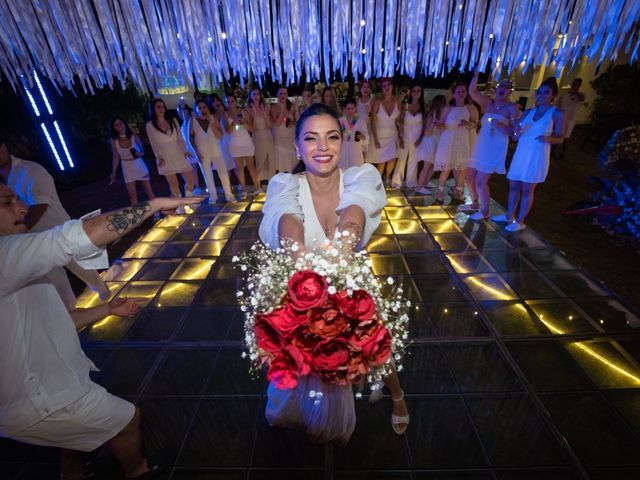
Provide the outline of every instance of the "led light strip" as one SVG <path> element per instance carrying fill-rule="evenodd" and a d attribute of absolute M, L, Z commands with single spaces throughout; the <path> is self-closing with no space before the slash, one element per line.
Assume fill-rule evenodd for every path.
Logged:
<path fill-rule="evenodd" d="M 33 71 L 33 75 L 39 90 L 48 112 L 51 115 L 53 115 L 53 112 L 43 88 L 39 78 L 35 69 Z"/>
<path fill-rule="evenodd" d="M 59 139 L 68 162 L 69 166 L 69 167 L 74 168 L 75 166 L 73 162 L 69 152 L 67 146 L 60 129 L 57 121 L 54 121 L 53 124 L 57 133 Z"/>
<path fill-rule="evenodd" d="M 35 100 L 32 95 L 25 82 L 23 80 L 23 86 L 32 107 L 36 116 L 40 118 L 40 112 L 35 102 Z"/>
<path fill-rule="evenodd" d="M 40 126 L 43 131 L 46 138 L 59 166 L 60 170 L 64 171 L 65 169 L 58 152 L 52 140 L 48 130 L 45 124 L 41 122 Z"/>

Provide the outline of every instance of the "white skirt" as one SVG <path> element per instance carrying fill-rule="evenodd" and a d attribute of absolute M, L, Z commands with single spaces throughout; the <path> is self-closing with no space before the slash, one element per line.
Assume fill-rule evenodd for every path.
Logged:
<path fill-rule="evenodd" d="M 130 160 L 122 160 L 121 163 L 122 167 L 122 171 L 125 183 L 129 183 L 145 179 L 145 180 L 149 180 L 149 172 L 147 166 L 141 158 L 137 158 Z"/>

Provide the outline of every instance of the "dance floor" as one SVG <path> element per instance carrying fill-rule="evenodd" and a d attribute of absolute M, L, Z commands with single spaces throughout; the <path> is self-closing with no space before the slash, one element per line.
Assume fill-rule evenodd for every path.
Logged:
<path fill-rule="evenodd" d="M 268 427 L 264 418 L 266 381 L 248 376 L 248 361 L 242 358 L 243 318 L 235 299 L 240 279 L 230 259 L 256 241 L 263 195 L 249 202 L 198 207 L 194 214 L 163 218 L 132 245 L 107 275 L 114 294 L 146 298 L 146 306 L 136 318 L 110 317 L 80 332 L 85 351 L 101 369 L 93 378 L 112 392 L 137 402 L 143 409 L 146 447 L 151 451 L 171 445 L 162 457 L 170 466 L 166 478 L 176 479 L 459 479 L 623 479 L 640 477 L 640 317 L 597 280 L 574 267 L 564 255 L 530 229 L 510 235 L 493 222 L 473 223 L 451 206 L 432 205 L 433 197 L 412 196 L 391 190 L 381 225 L 368 246 L 376 274 L 395 277 L 414 304 L 410 324 L 411 341 L 401 377 L 412 419 L 406 436 L 397 436 L 390 427 L 390 396 L 373 406 L 356 399 L 357 427 L 347 447 L 318 446 L 308 443 L 300 433 Z M 1 478 L 56 478 L 57 458 L 55 450 L 0 442 Z M 95 293 L 82 294 L 78 306 L 96 305 Z M 501 207 L 493 204 L 491 213 L 501 213 Z"/>

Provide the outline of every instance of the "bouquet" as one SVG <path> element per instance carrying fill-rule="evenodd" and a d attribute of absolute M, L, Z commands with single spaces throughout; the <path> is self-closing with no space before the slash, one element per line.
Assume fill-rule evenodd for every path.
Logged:
<path fill-rule="evenodd" d="M 292 389 L 297 386 L 299 378 L 306 375 L 314 375 L 329 383 L 345 386 L 365 378 L 372 384 L 390 373 L 395 362 L 396 370 L 402 370 L 400 363 L 407 339 L 408 311 L 411 302 L 402 299 L 402 288 L 396 287 L 391 277 L 383 281 L 374 276 L 371 262 L 366 252 L 350 252 L 346 247 L 354 239 L 337 233 L 337 240 L 321 251 L 309 252 L 296 258 L 297 244 L 289 244 L 274 251 L 259 243 L 254 244 L 246 255 L 232 258 L 247 275 L 244 287 L 237 292 L 241 310 L 245 313 L 245 340 L 247 351 L 242 354 L 251 358 L 253 372 L 268 366 L 267 378 L 279 389 Z"/>

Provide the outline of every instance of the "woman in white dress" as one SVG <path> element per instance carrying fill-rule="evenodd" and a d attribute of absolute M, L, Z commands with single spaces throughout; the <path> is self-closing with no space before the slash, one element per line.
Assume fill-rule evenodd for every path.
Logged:
<path fill-rule="evenodd" d="M 196 115 L 192 116 L 188 126 L 190 142 L 194 147 L 207 187 L 209 195 L 209 203 L 216 203 L 218 199 L 216 189 L 212 167 L 215 166 L 227 201 L 232 202 L 236 201 L 231 189 L 230 181 L 224 160 L 220 141 L 224 135 L 220 123 L 210 111 L 205 100 L 201 99 L 196 104 Z"/>
<path fill-rule="evenodd" d="M 481 120 L 482 124 L 477 140 L 470 156 L 466 179 L 468 190 L 472 201 L 468 204 L 460 205 L 457 210 L 466 213 L 471 213 L 470 218 L 475 221 L 486 219 L 489 215 L 490 195 L 488 183 L 490 177 L 493 173 L 506 174 L 505 164 L 510 135 L 514 124 L 518 117 L 518 110 L 515 103 L 509 101 L 512 85 L 511 80 L 504 80 L 497 84 L 494 99 L 477 91 L 478 75 L 476 71 L 470 86 L 470 96 L 485 112 Z"/>
<path fill-rule="evenodd" d="M 519 121 L 515 125 L 513 133 L 518 142 L 516 150 L 513 156 L 507 176 L 509 183 L 508 210 L 506 214 L 491 217 L 493 221 L 510 223 L 504 230 L 511 232 L 516 232 L 525 228 L 524 221 L 533 204 L 535 186 L 545 181 L 549 169 L 550 149 L 552 144 L 561 144 L 564 139 L 564 121 L 562 111 L 552 105 L 558 94 L 558 86 L 554 79 L 547 79 L 541 84 L 536 93 L 536 107 L 525 111 Z M 520 204 L 517 216 L 516 210 Z"/>
<path fill-rule="evenodd" d="M 404 147 L 399 150 L 398 155 L 398 160 L 392 178 L 392 188 L 400 188 L 404 180 L 408 188 L 415 188 L 417 181 L 417 142 L 421 135 L 424 129 L 424 98 L 423 89 L 420 84 L 415 83 L 411 86 L 409 99 L 409 103 L 402 103 L 402 107 L 400 116 L 403 133 Z M 405 166 L 406 168 L 406 182 L 405 179 Z"/>
<path fill-rule="evenodd" d="M 180 197 L 181 195 L 177 174 L 181 175 L 185 183 L 185 197 L 193 196 L 194 184 L 192 167 L 186 159 L 193 154 L 189 151 L 182 136 L 177 120 L 169 118 L 164 101 L 157 98 L 150 103 L 149 114 L 150 118 L 145 127 L 148 138 L 155 156 L 159 173 L 165 177 L 173 197 Z"/>
<path fill-rule="evenodd" d="M 424 195 L 431 195 L 430 189 L 434 186 L 430 181 L 434 171 L 434 165 L 435 157 L 440 137 L 440 131 L 438 127 L 438 123 L 442 112 L 447 105 L 445 95 L 438 95 L 433 98 L 428 112 L 425 116 L 424 128 L 420 136 L 416 142 L 417 147 L 416 150 L 417 163 L 423 162 L 423 167 L 414 191 Z"/>
<path fill-rule="evenodd" d="M 242 189 L 242 197 L 246 196 L 247 189 L 245 179 L 245 174 L 244 169 L 247 168 L 253 184 L 253 193 L 256 194 L 262 193 L 258 179 L 254 160 L 255 148 L 246 123 L 243 113 L 237 106 L 237 99 L 231 95 L 227 95 L 226 99 L 227 103 L 227 110 L 222 116 L 222 122 L 224 130 L 229 134 L 229 141 L 228 146 L 230 154 L 237 166 L 237 173 L 240 185 Z"/>
<path fill-rule="evenodd" d="M 271 105 L 270 114 L 273 126 L 275 155 L 276 159 L 276 169 L 280 172 L 290 172 L 295 168 L 298 163 L 294 147 L 295 125 L 297 118 L 297 107 L 288 98 L 288 92 L 286 87 L 280 86 L 277 92 L 277 102 Z"/>
<path fill-rule="evenodd" d="M 334 94 L 333 90 L 330 86 L 326 86 L 322 92 L 321 98 L 321 102 L 330 107 L 338 113 L 340 116 L 342 113 L 337 100 Z"/>
<path fill-rule="evenodd" d="M 198 171 L 199 164 L 195 150 L 190 141 L 189 134 L 189 127 L 190 121 L 193 115 L 193 109 L 185 103 L 184 97 L 180 97 L 180 99 L 176 111 L 181 124 L 180 126 L 181 134 L 188 150 L 192 155 L 186 158 L 192 168 L 192 174 L 194 181 L 194 194 L 200 194 L 200 181 Z"/>
<path fill-rule="evenodd" d="M 117 167 L 120 163 L 122 166 L 122 172 L 125 184 L 131 205 L 138 205 L 137 186 L 137 182 L 141 183 L 148 199 L 156 198 L 150 184 L 149 172 L 147 167 L 143 160 L 144 150 L 142 142 L 138 136 L 134 134 L 122 117 L 114 116 L 109 123 L 109 129 L 111 140 L 111 145 L 113 154 L 112 159 L 112 171 L 109 186 L 115 183 Z"/>
<path fill-rule="evenodd" d="M 343 114 L 340 118 L 343 140 L 339 163 L 339 167 L 344 170 L 353 166 L 359 166 L 363 164 L 364 160 L 364 151 L 368 143 L 368 133 L 365 120 L 356 113 L 356 100 L 352 98 L 345 99 Z"/>
<path fill-rule="evenodd" d="M 296 148 L 306 169 L 304 173 L 276 175 L 269 184 L 263 211 L 264 216 L 259 231 L 262 241 L 277 249 L 283 239 L 297 242 L 300 247 L 297 253 L 302 255 L 308 250 L 324 248 L 327 241 L 335 238 L 335 231 L 348 231 L 361 240 L 353 248 L 363 248 L 380 222 L 381 211 L 386 203 L 386 197 L 379 173 L 369 163 L 342 172 L 338 167 L 342 138 L 338 116 L 335 111 L 322 104 L 315 104 L 304 112 L 296 128 Z M 343 444 L 348 441 L 355 427 L 355 412 L 352 387 L 328 384 L 311 374 L 299 379 L 298 386 L 291 390 L 281 390 L 269 384 L 268 399 L 265 414 L 268 422 L 272 425 L 304 429 L 311 438 L 322 443 L 331 441 Z M 397 374 L 394 373 L 385 379 L 393 399 L 392 427 L 399 434 L 403 434 L 409 422 L 409 415 Z M 310 390 L 322 393 L 322 402 L 317 406 L 309 395 Z"/>
<path fill-rule="evenodd" d="M 258 177 L 260 181 L 268 181 L 275 174 L 276 168 L 276 159 L 274 147 L 274 140 L 272 132 L 272 122 L 269 110 L 265 103 L 261 92 L 259 88 L 253 88 L 250 92 L 249 97 L 245 111 L 247 121 L 252 131 L 252 136 L 255 147 L 255 161 Z"/>
<path fill-rule="evenodd" d="M 375 98 L 372 95 L 372 89 L 371 84 L 368 79 L 364 79 L 360 82 L 356 108 L 359 117 L 364 119 L 367 127 L 367 131 L 370 136 L 371 128 L 371 112 Z M 364 151 L 364 161 L 370 163 L 375 163 L 371 161 L 371 157 L 373 149 L 369 146 Z"/>
<path fill-rule="evenodd" d="M 371 159 L 371 162 L 376 164 L 386 186 L 391 185 L 391 177 L 398 156 L 397 151 L 398 146 L 404 149 L 404 142 L 402 136 L 402 131 L 398 124 L 401 107 L 401 102 L 396 98 L 392 81 L 388 78 L 383 78 L 381 83 L 383 98 L 375 101 L 372 108 L 371 115 L 371 135 L 374 147 Z"/>
<path fill-rule="evenodd" d="M 464 201 L 464 193 L 465 175 L 471 151 L 469 130 L 476 128 L 479 115 L 478 110 L 469 102 L 466 83 L 457 82 L 452 86 L 453 98 L 442 112 L 438 126 L 442 130 L 434 162 L 434 170 L 440 173 L 436 196 L 436 201 L 443 202 L 445 185 L 451 171 L 453 170 L 455 181 L 455 188 L 453 195 L 456 200 Z"/>

